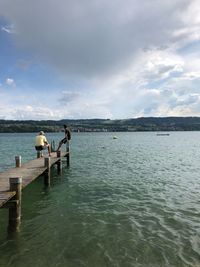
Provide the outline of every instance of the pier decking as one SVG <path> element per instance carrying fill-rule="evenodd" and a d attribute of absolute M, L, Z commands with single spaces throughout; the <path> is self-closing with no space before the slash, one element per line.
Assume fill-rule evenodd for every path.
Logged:
<path fill-rule="evenodd" d="M 44 164 L 44 158 L 42 157 L 30 161 L 26 163 L 25 163 L 20 167 L 16 167 L 8 170 L 2 173 L 0 173 L 0 207 L 1 207 L 10 199 L 15 195 L 15 192 L 13 192 L 9 191 L 10 187 L 9 180 L 9 178 L 14 177 L 22 177 L 22 188 L 26 187 L 29 184 L 39 176 L 44 173 L 47 168 Z M 52 152 L 50 160 L 50 164 L 51 166 L 58 162 L 60 158 L 58 158 L 56 152 Z M 67 152 L 63 152 L 61 156 L 63 157 L 67 155 L 69 153 Z"/>
<path fill-rule="evenodd" d="M 16 167 L 8 170 L 4 172 L 0 173 L 0 208 L 4 207 L 9 208 L 9 224 L 11 231 L 18 229 L 20 223 L 21 215 L 21 193 L 22 189 L 29 185 L 33 181 L 41 175 L 44 174 L 44 181 L 46 185 L 50 185 L 50 167 L 57 163 L 58 173 L 61 169 L 61 158 L 66 156 L 67 160 L 67 164 L 69 167 L 69 156 L 70 152 L 68 146 L 66 152 L 59 152 L 61 151 L 51 153 L 51 157 L 43 157 L 37 158 L 23 164 L 21 164 L 21 157 L 16 157 Z"/>

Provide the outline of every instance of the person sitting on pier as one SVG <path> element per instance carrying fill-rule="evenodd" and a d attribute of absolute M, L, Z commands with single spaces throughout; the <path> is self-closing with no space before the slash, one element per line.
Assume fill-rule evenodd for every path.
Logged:
<path fill-rule="evenodd" d="M 65 136 L 59 143 L 59 145 L 56 151 L 59 151 L 60 147 L 61 149 L 62 144 L 65 144 L 69 142 L 70 139 L 71 141 L 71 132 L 69 128 L 68 129 L 67 125 L 63 125 L 64 129 Z"/>
<path fill-rule="evenodd" d="M 45 149 L 46 147 L 48 150 L 49 156 L 51 156 L 51 151 L 50 146 L 45 136 L 43 131 L 40 131 L 38 135 L 36 136 L 35 143 L 35 148 L 37 151 L 41 151 Z M 40 155 L 43 156 L 43 154 Z"/>

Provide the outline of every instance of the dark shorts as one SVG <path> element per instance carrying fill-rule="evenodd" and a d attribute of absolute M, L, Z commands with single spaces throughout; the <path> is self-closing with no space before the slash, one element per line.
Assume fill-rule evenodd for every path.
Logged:
<path fill-rule="evenodd" d="M 68 141 L 68 139 L 67 138 L 63 138 L 60 142 L 63 144 L 67 143 Z"/>
<path fill-rule="evenodd" d="M 35 148 L 37 151 L 41 151 L 46 148 L 43 146 L 35 146 Z"/>

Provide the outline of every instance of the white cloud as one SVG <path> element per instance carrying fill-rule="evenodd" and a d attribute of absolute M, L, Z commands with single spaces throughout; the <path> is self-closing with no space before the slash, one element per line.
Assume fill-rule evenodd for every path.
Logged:
<path fill-rule="evenodd" d="M 29 119 L 38 120 L 43 120 L 50 119 L 54 120 L 63 118 L 59 115 L 59 111 L 53 111 L 51 108 L 34 106 L 15 106 L 14 108 L 10 106 L 9 106 L 5 109 L 7 110 L 9 115 L 5 115 L 3 116 L 7 118 L 6 119 L 16 120 L 14 119 L 25 120 L 31 120 Z"/>
<path fill-rule="evenodd" d="M 107 102 L 113 117 L 127 117 L 150 116 L 170 116 L 174 114 L 179 116 L 184 115 L 199 115 L 199 108 L 200 90 L 199 71 L 192 71 L 192 61 L 190 61 L 190 67 L 188 67 L 187 60 L 184 56 L 177 55 L 175 52 L 165 50 L 161 51 L 153 50 L 147 52 L 149 53 L 140 54 L 129 70 L 121 73 L 121 78 L 117 79 L 113 78 L 114 79 L 107 83 L 110 84 L 110 88 L 105 89 L 103 94 L 107 94 L 107 98 L 111 101 Z M 114 85 L 112 88 L 111 84 Z"/>
<path fill-rule="evenodd" d="M 13 87 L 17 86 L 15 84 L 15 83 L 14 79 L 8 78 L 7 78 L 5 82 L 6 84 L 7 85 Z"/>
<path fill-rule="evenodd" d="M 13 25 L 4 25 L 6 26 L 1 26 L 1 30 L 9 34 L 11 34 L 15 33 Z"/>

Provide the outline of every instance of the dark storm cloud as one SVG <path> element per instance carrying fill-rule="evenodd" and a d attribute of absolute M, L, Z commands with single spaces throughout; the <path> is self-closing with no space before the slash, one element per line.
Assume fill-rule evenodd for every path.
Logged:
<path fill-rule="evenodd" d="M 0 0 L 0 15 L 4 17 L 10 23 L 17 34 L 13 37 L 17 39 L 18 46 L 27 48 L 34 52 L 41 60 L 54 66 L 60 71 L 70 74 L 75 74 L 89 76 L 107 75 L 125 68 L 132 62 L 137 52 L 147 46 L 166 47 L 171 37 L 171 32 L 176 28 L 178 29 L 183 26 L 180 16 L 190 2 L 183 0 L 169 1 L 147 0 L 117 0 L 113 1 L 101 0 L 86 1 L 78 0 L 40 0 L 36 1 L 28 0 L 24 0 L 6 1 Z"/>

